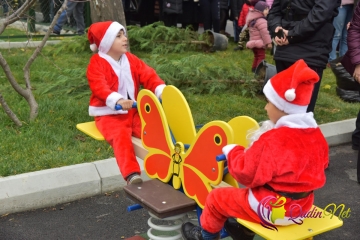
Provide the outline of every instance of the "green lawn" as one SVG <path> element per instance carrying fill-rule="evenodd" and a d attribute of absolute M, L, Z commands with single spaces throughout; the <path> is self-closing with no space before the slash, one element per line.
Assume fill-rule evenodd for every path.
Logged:
<path fill-rule="evenodd" d="M 39 106 L 39 114 L 36 120 L 30 123 L 28 119 L 29 109 L 26 101 L 15 92 L 5 77 L 3 71 L 0 72 L 0 91 L 11 108 L 24 124 L 20 129 L 13 124 L 4 111 L 0 111 L 0 176 L 5 176 L 51 168 L 105 159 L 113 156 L 112 150 L 106 142 L 93 140 L 80 132 L 75 127 L 77 123 L 93 120 L 88 115 L 89 90 L 77 89 L 73 86 L 86 85 L 85 72 L 91 53 L 87 51 L 75 53 L 71 50 L 63 50 L 58 46 L 47 46 L 31 67 L 31 75 L 33 91 Z M 238 115 L 248 115 L 258 121 L 266 120 L 266 113 L 264 109 L 265 101 L 263 95 L 259 94 L 251 95 L 254 91 L 254 86 L 245 81 L 245 84 L 236 80 L 253 79 L 251 72 L 252 52 L 248 50 L 234 52 L 235 43 L 229 41 L 228 51 L 211 53 L 194 52 L 176 53 L 169 53 L 164 56 L 151 54 L 143 52 L 133 52 L 153 66 L 167 83 L 178 83 L 185 80 L 191 82 L 187 85 L 182 83 L 180 88 L 188 101 L 193 114 L 195 124 L 203 124 L 213 120 L 222 120 L 227 121 Z M 359 103 L 345 103 L 337 97 L 335 91 L 336 85 L 335 78 L 330 69 L 325 69 L 323 80 L 316 108 L 315 117 L 319 124 L 347 119 L 356 117 L 359 107 Z M 19 82 L 23 84 L 23 67 L 27 59 L 32 53 L 32 49 L 13 49 L 1 51 Z M 213 81 L 214 85 L 210 91 L 206 89 L 199 91 L 203 87 L 201 81 L 202 75 L 205 80 Z M 198 56 L 199 65 L 190 65 L 191 56 Z M 219 80 L 230 79 L 231 84 L 216 84 Z M 69 89 L 75 89 L 83 94 L 66 93 Z M 68 72 L 69 68 L 81 74 L 74 78 L 74 73 Z M 267 61 L 273 63 L 271 56 L 267 53 Z M 44 91 L 57 83 L 56 87 L 50 91 Z M 158 57 L 166 57 L 166 61 L 158 61 Z M 186 74 L 190 74 L 188 78 L 179 80 L 179 78 L 186 78 Z M 207 62 L 200 64 L 202 58 Z"/>

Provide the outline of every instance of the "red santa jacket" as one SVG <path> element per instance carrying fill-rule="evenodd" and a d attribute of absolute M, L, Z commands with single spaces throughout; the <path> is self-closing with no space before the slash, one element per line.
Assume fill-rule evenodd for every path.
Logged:
<path fill-rule="evenodd" d="M 127 53 L 122 56 L 120 62 L 116 61 L 109 56 L 100 52 L 91 57 L 86 73 L 89 85 L 92 92 L 90 99 L 89 112 L 89 116 L 100 116 L 114 114 L 123 114 L 128 112 L 126 111 L 118 111 L 114 109 L 117 101 L 122 98 L 126 99 L 129 97 L 134 100 L 136 100 L 140 87 L 141 86 L 154 92 L 158 97 L 161 95 L 162 91 L 165 86 L 164 83 L 152 68 L 147 65 L 141 60 L 131 53 Z"/>
<path fill-rule="evenodd" d="M 249 11 L 249 9 L 254 9 L 254 6 L 250 5 L 246 3 L 243 6 L 238 19 L 238 25 L 239 27 L 243 27 L 246 23 L 246 18 Z"/>
<path fill-rule="evenodd" d="M 328 165 L 328 146 L 327 142 L 313 118 L 313 113 L 308 113 L 304 114 L 294 114 L 285 116 L 279 119 L 274 128 L 262 134 L 258 140 L 254 142 L 252 146 L 246 150 L 241 146 L 233 146 L 229 145 L 225 147 L 229 151 L 223 151 L 227 155 L 229 172 L 238 182 L 249 188 L 249 196 L 247 200 L 252 208 L 256 213 L 260 201 L 269 196 L 278 196 L 280 195 L 263 187 L 266 183 L 279 192 L 284 192 L 295 193 L 312 191 L 322 187 L 325 183 L 326 179 L 324 170 Z M 287 199 L 285 206 L 285 217 L 297 217 L 300 213 L 298 208 L 291 213 L 290 209 L 291 205 L 299 204 L 303 213 L 309 211 L 312 206 L 314 198 L 314 194 L 310 194 L 309 196 L 298 200 Z M 286 225 L 290 223 L 279 224 Z"/>

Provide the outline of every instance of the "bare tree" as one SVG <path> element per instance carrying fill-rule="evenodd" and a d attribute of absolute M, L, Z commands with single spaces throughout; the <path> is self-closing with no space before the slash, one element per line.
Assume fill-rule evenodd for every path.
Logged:
<path fill-rule="evenodd" d="M 0 64 L 9 82 L 16 92 L 20 95 L 25 98 L 29 105 L 30 109 L 29 120 L 32 121 L 37 117 L 38 113 L 38 105 L 32 92 L 30 77 L 30 67 L 31 65 L 39 54 L 46 43 L 52 31 L 54 26 L 62 11 L 66 8 L 67 0 L 65 0 L 62 6 L 55 16 L 49 28 L 44 37 L 39 45 L 34 51 L 32 55 L 28 60 L 23 69 L 24 75 L 25 88 L 22 87 L 14 76 L 9 65 L 6 60 L 0 52 Z M 0 26 L 0 35 L 3 33 L 7 26 L 13 23 L 18 20 L 25 15 L 29 8 L 33 6 L 37 0 L 26 0 L 19 9 L 18 9 L 10 15 L 6 17 L 4 22 Z M 0 92 L 0 103 L 2 107 L 13 122 L 18 126 L 22 126 L 21 121 L 17 118 L 16 114 L 12 111 L 8 105 Z"/>

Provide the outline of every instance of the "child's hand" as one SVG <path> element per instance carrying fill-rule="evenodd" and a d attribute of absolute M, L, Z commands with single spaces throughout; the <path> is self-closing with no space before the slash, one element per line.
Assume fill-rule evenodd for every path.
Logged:
<path fill-rule="evenodd" d="M 272 48 L 272 44 L 270 44 L 272 43 L 268 44 L 267 43 L 266 48 L 271 49 Z"/>
<path fill-rule="evenodd" d="M 125 110 L 130 110 L 132 108 L 133 100 L 121 99 L 117 101 L 117 104 L 121 105 L 122 109 L 122 110 L 127 111 Z"/>

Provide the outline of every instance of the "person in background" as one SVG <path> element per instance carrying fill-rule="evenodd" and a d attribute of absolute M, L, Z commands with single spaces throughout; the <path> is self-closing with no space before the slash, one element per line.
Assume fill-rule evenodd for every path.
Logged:
<path fill-rule="evenodd" d="M 241 29 L 238 25 L 238 21 L 241 10 L 245 1 L 246 0 L 231 0 L 230 5 L 231 12 L 230 13 L 230 20 L 231 18 L 233 22 L 234 38 L 234 42 L 237 43 L 239 42 L 239 35 L 241 31 Z"/>
<path fill-rule="evenodd" d="M 266 17 L 269 11 L 269 6 L 264 1 L 260 1 L 254 5 L 254 9 L 250 9 L 247 16 L 246 23 L 249 29 L 249 34 L 250 38 L 246 45 L 246 47 L 252 50 L 254 54 L 254 58 L 251 71 L 254 72 L 261 61 L 265 59 L 265 49 L 268 48 L 270 49 L 272 46 L 272 41 L 270 35 L 268 31 L 268 27 Z"/>
<path fill-rule="evenodd" d="M 238 46 L 234 48 L 234 51 L 241 50 L 245 49 L 246 43 L 249 39 L 249 31 L 246 25 L 246 18 L 249 11 L 249 9 L 253 9 L 255 5 L 259 0 L 245 0 L 245 2 L 242 7 L 238 20 L 238 26 L 241 30 L 242 29 L 239 35 L 239 39 Z"/>
<path fill-rule="evenodd" d="M 229 0 L 220 0 L 220 34 L 222 34 L 228 37 L 230 37 L 230 34 L 226 32 L 226 29 L 227 21 L 229 18 Z"/>
<path fill-rule="evenodd" d="M 213 189 L 207 197 L 203 211 L 200 217 L 201 228 L 189 222 L 183 224 L 181 230 L 183 238 L 187 240 L 208 240 L 219 239 L 219 233 L 223 226 L 233 239 L 252 240 L 255 234 L 238 223 L 234 218 L 238 218 L 253 222 L 260 223 L 261 209 L 265 210 L 265 199 L 271 198 L 270 202 L 279 204 L 281 200 L 284 211 L 281 216 L 277 215 L 273 222 L 276 225 L 289 225 L 300 220 L 301 212 L 308 212 L 313 207 L 314 195 L 313 191 L 324 186 L 326 179 L 325 170 L 328 166 L 329 158 L 329 148 L 327 142 L 315 120 L 312 113 L 305 113 L 310 100 L 312 90 L 319 77 L 316 72 L 309 68 L 303 60 L 299 60 L 286 70 L 272 77 L 266 84 L 263 91 L 266 97 L 267 103 L 265 107 L 269 120 L 262 123 L 260 129 L 249 135 L 250 145 L 246 150 L 243 146 L 235 144 L 226 145 L 222 150 L 226 158 L 229 172 L 244 188 L 226 187 Z M 298 205 L 297 209 L 290 207 L 294 204 Z M 266 210 L 275 212 L 273 207 Z M 271 216 L 271 212 L 263 215 Z"/>
<path fill-rule="evenodd" d="M 53 30 L 53 34 L 60 35 L 63 26 L 67 21 L 72 14 L 76 22 L 76 30 L 78 35 L 83 35 L 85 30 L 84 13 L 84 11 L 85 1 L 71 1 L 69 0 L 67 3 L 67 9 L 66 9 L 62 12 L 55 25 Z"/>
<path fill-rule="evenodd" d="M 198 31 L 199 27 L 199 24 L 201 20 L 200 11 L 200 5 L 199 0 L 184 0 L 182 4 L 183 8 L 183 9 L 182 13 L 180 17 L 180 21 L 182 25 L 182 28 L 185 28 L 189 26 L 190 25 L 194 31 Z"/>
<path fill-rule="evenodd" d="M 203 21 L 204 28 L 205 32 L 207 30 L 212 30 L 216 33 L 220 33 L 220 0 L 200 0 L 200 8 Z"/>
<path fill-rule="evenodd" d="M 131 108 L 137 97 L 141 87 L 151 90 L 158 98 L 161 98 L 165 84 L 156 73 L 154 69 L 150 67 L 137 57 L 127 51 L 128 45 L 128 41 L 125 28 L 117 22 L 108 21 L 94 23 L 89 27 L 88 34 L 88 39 L 90 43 L 90 48 L 95 54 L 91 56 L 90 61 L 88 65 L 86 74 L 91 92 L 89 107 L 89 115 L 94 117 L 96 126 L 102 134 L 107 142 L 112 146 L 117 163 L 123 178 L 130 184 L 141 183 L 142 179 L 140 175 L 141 171 L 135 155 L 134 149 L 131 138 L 133 136 L 141 138 L 141 121 L 136 108 Z M 116 105 L 121 105 L 122 110 L 115 110 Z"/>
<path fill-rule="evenodd" d="M 355 8 L 354 12 L 353 17 L 349 26 L 347 38 L 348 50 L 342 59 L 342 63 L 345 69 L 353 76 L 354 80 L 360 84 L 360 6 L 360 2 L 358 2 Z M 355 128 L 352 134 L 352 149 L 359 150 L 360 138 L 360 112 L 359 110 L 356 121 Z M 359 95 L 360 93 L 360 85 L 359 86 Z M 344 61 L 348 59 L 350 61 Z"/>
<path fill-rule="evenodd" d="M 344 55 L 347 51 L 348 47 L 347 46 L 347 25 L 350 21 L 352 19 L 353 13 L 354 4 L 354 0 L 342 0 L 341 5 L 338 9 L 339 13 L 333 20 L 333 24 L 335 28 L 335 32 L 333 36 L 332 45 L 332 49 L 329 56 L 329 63 L 337 58 L 337 48 L 339 45 L 339 53 L 338 57 L 340 57 Z"/>
<path fill-rule="evenodd" d="M 169 27 L 173 26 L 176 27 L 179 19 L 178 20 L 179 17 L 182 13 L 182 6 L 183 0 L 163 0 L 163 9 L 162 7 L 163 14 L 163 18 L 165 26 Z"/>
<path fill-rule="evenodd" d="M 320 86 L 323 71 L 326 67 L 331 49 L 331 44 L 334 32 L 333 20 L 337 15 L 341 0 L 307 0 L 305 5 L 303 0 L 274 0 L 274 1 L 267 17 L 269 30 L 270 34 L 274 39 L 276 46 L 274 57 L 276 68 L 278 73 L 286 69 L 299 59 L 303 59 L 309 67 L 318 73 L 320 80 L 316 83 L 307 112 L 314 112 L 316 102 Z M 277 36 L 278 33 L 282 36 Z"/>

